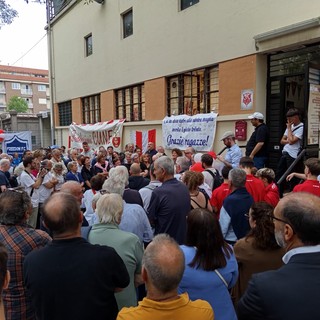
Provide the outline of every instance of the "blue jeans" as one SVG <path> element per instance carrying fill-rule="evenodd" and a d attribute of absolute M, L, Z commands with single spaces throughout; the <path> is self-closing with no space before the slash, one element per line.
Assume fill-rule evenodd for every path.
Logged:
<path fill-rule="evenodd" d="M 253 159 L 254 165 L 258 170 L 265 167 L 265 162 L 266 164 L 267 157 L 254 157 Z"/>

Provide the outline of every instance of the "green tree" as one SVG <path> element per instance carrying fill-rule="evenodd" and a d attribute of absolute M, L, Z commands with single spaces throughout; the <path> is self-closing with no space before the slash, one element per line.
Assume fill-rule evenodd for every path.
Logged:
<path fill-rule="evenodd" d="M 28 110 L 28 105 L 26 101 L 20 97 L 16 96 L 12 96 L 9 101 L 7 106 L 7 110 L 9 111 L 13 111 L 14 110 L 20 113 L 26 113 Z"/>
<path fill-rule="evenodd" d="M 18 12 L 11 7 L 11 6 L 6 3 L 6 0 L 0 0 L 0 29 L 1 27 L 1 26 L 7 24 L 11 24 L 14 19 L 14 18 L 18 16 Z"/>

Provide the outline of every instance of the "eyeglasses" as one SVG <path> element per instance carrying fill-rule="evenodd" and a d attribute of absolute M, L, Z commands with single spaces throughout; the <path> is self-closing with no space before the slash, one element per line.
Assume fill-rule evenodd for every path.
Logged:
<path fill-rule="evenodd" d="M 268 215 L 272 220 L 276 220 L 283 223 L 287 224 L 291 227 L 294 232 L 295 232 L 295 230 L 291 223 L 287 221 L 276 217 L 272 215 Z"/>
<path fill-rule="evenodd" d="M 22 194 L 26 191 L 22 190 L 21 190 L 13 188 L 7 188 L 6 191 L 11 191 Z"/>

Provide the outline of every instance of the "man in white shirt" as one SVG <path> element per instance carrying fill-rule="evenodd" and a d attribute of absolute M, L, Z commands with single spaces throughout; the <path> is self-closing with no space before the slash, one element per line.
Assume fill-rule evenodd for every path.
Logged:
<path fill-rule="evenodd" d="M 40 170 L 37 177 L 34 177 L 31 172 L 33 170 L 36 168 L 36 161 L 32 156 L 24 158 L 23 163 L 24 168 L 26 168 L 22 172 L 20 176 L 20 183 L 21 187 L 23 187 L 25 191 L 31 198 L 32 208 L 33 206 L 32 212 L 28 220 L 28 224 L 35 229 L 37 222 L 39 202 L 39 188 L 43 181 L 44 177 L 47 173 L 47 170 L 44 168 Z"/>
<path fill-rule="evenodd" d="M 44 168 L 47 172 L 45 175 L 43 180 L 39 188 L 39 208 L 38 213 L 39 211 L 40 220 L 42 220 L 41 218 L 43 207 L 44 202 L 49 198 L 53 191 L 55 186 L 58 184 L 58 179 L 56 179 L 51 171 L 52 167 L 52 163 L 50 160 L 46 159 L 46 160 L 41 161 L 41 168 Z M 40 227 L 42 227 L 42 225 L 40 222 Z"/>
<path fill-rule="evenodd" d="M 94 157 L 94 152 L 90 147 L 88 143 L 89 142 L 84 141 L 82 144 L 83 150 L 81 153 L 82 155 L 90 157 L 90 159 L 93 159 Z"/>
<path fill-rule="evenodd" d="M 279 161 L 277 170 L 276 175 L 276 180 L 277 182 L 295 160 L 297 156 L 303 145 L 303 140 L 304 126 L 300 119 L 300 113 L 298 109 L 290 109 L 286 115 L 287 120 L 286 127 L 287 127 L 282 138 L 280 142 L 283 146 L 282 155 Z M 289 190 L 292 191 L 295 185 L 299 183 L 299 179 L 294 178 L 289 181 Z M 280 183 L 279 188 L 280 196 L 283 196 L 284 187 L 284 183 Z M 303 167 L 300 168 L 296 166 L 292 170 L 292 172 L 303 172 Z"/>

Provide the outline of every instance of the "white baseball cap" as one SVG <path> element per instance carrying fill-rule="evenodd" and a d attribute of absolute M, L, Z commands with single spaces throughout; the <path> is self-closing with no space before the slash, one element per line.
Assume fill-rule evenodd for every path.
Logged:
<path fill-rule="evenodd" d="M 221 141 L 229 137 L 232 138 L 236 137 L 235 136 L 233 131 L 227 131 L 222 135 L 221 140 Z"/>
<path fill-rule="evenodd" d="M 257 119 L 262 120 L 264 119 L 264 115 L 263 114 L 259 112 L 256 112 L 251 115 L 247 117 L 250 119 Z"/>

